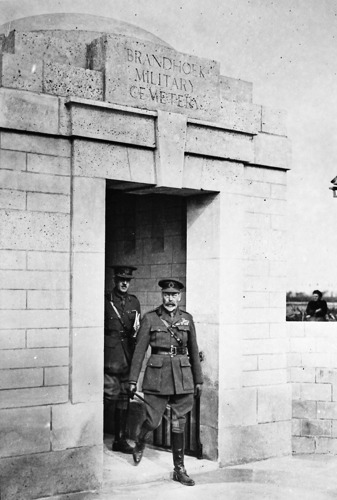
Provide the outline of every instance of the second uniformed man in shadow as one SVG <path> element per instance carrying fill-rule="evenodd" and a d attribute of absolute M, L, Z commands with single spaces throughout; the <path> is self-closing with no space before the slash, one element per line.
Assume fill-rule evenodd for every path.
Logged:
<path fill-rule="evenodd" d="M 136 390 L 136 385 L 142 366 L 143 360 L 149 345 L 151 346 L 151 355 L 147 363 L 143 381 L 143 386 L 146 414 L 146 418 L 141 427 L 133 453 L 134 461 L 136 465 L 141 461 L 148 434 L 159 426 L 167 405 L 171 406 L 173 415 L 172 422 L 172 448 L 174 468 L 173 479 L 185 485 L 194 486 L 194 481 L 187 474 L 184 464 L 184 432 L 186 416 L 192 409 L 195 396 L 200 397 L 203 380 L 195 328 L 192 316 L 179 308 L 183 284 L 170 278 L 159 281 L 159 285 L 162 290 L 162 304 L 154 310 L 144 315 L 137 337 L 137 343 L 130 370 L 130 378 L 129 391 L 132 398 Z"/>
<path fill-rule="evenodd" d="M 138 268 L 131 266 L 113 266 L 115 286 L 113 290 L 105 296 L 104 352 L 104 392 L 105 418 L 114 418 L 114 432 L 115 438 L 111 450 L 129 454 L 133 453 L 133 449 L 126 440 L 126 429 L 129 405 L 128 384 L 129 372 L 134 349 L 137 332 L 139 327 L 140 311 L 140 303 L 136 296 L 128 293 L 130 282 L 133 277 L 133 272 Z M 109 408 L 109 412 L 105 410 Z"/>

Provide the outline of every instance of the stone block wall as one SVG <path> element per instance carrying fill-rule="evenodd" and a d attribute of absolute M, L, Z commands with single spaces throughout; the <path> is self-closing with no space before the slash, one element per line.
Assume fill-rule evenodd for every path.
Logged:
<path fill-rule="evenodd" d="M 322 454 L 326 453 L 337 454 L 337 355 L 335 323 L 288 322 L 287 327 L 289 338 L 288 372 L 289 380 L 292 387 L 292 398 L 293 402 L 292 409 L 292 445 L 294 453 L 313 453 Z"/>
<path fill-rule="evenodd" d="M 223 418 L 227 425 L 231 426 L 230 446 L 228 450 L 229 461 L 248 461 L 265 457 L 267 447 L 269 456 L 290 453 L 291 401 L 291 392 L 287 380 L 287 341 L 284 321 L 285 315 L 285 296 L 284 292 L 286 273 L 284 249 L 286 176 L 281 170 L 265 170 L 251 166 L 244 168 L 243 204 L 244 208 L 243 220 L 244 228 L 243 255 L 242 259 L 243 281 L 242 309 L 238 318 L 236 309 L 232 311 L 233 321 L 237 320 L 240 324 L 241 332 L 242 371 L 240 376 L 241 386 L 228 392 L 228 400 L 226 404 Z"/>
<path fill-rule="evenodd" d="M 256 460 L 265 457 L 267 448 L 270 456 L 290 453 L 291 411 L 291 389 L 287 382 L 287 361 L 288 343 L 285 325 L 285 300 L 286 272 L 285 241 L 286 173 L 279 169 L 262 169 L 253 165 L 245 166 L 241 193 L 243 234 L 243 250 L 240 262 L 242 270 L 242 282 L 238 285 L 242 300 L 242 309 L 231 309 L 232 322 L 239 322 L 238 342 L 230 344 L 233 361 L 232 372 L 236 373 L 235 382 L 224 396 L 223 420 L 228 438 L 226 455 L 228 462 Z M 282 116 L 271 114 L 266 118 L 265 135 L 278 133 L 283 134 Z M 230 310 L 230 295 L 236 291 L 235 287 L 227 290 L 229 298 L 225 303 Z M 275 136 L 276 141 L 284 139 L 283 135 Z M 235 357 L 235 352 L 242 352 L 242 357 Z"/>
<path fill-rule="evenodd" d="M 174 85 L 194 87 L 196 107 L 186 107 L 180 94 L 161 89 L 149 107 L 143 98 L 149 89 L 141 80 L 135 90 L 131 72 L 141 67 L 122 68 L 123 78 L 117 97 L 113 93 L 113 78 L 119 75 L 109 53 L 95 55 L 97 66 L 88 68 L 87 45 L 102 35 L 97 33 L 17 32 L 2 38 L 0 108 L 1 245 L 0 252 L 0 329 L 1 402 L 0 407 L 0 491 L 5 500 L 25 500 L 98 487 L 102 476 L 102 424 L 104 267 L 106 250 L 108 264 L 122 257 L 139 268 L 132 290 L 139 296 L 144 311 L 157 305 L 160 298 L 156 283 L 163 273 L 187 282 L 186 307 L 195 317 L 200 349 L 204 351 L 205 395 L 202 400 L 201 417 L 205 456 L 225 464 L 243 462 L 287 453 L 290 449 L 290 395 L 286 377 L 285 354 L 289 350 L 284 327 L 285 307 L 284 254 L 285 172 L 288 168 L 289 150 L 281 113 L 253 103 L 251 83 L 219 76 L 219 64 L 178 53 L 162 45 L 158 50 L 151 41 L 142 46 L 160 62 L 175 59 Z M 117 189 L 140 194 L 137 209 L 119 214 L 116 206 L 110 211 L 109 199 Z M 180 74 L 183 66 L 187 72 L 199 67 L 199 74 L 187 79 Z M 122 48 L 109 37 L 108 47 Z M 129 51 L 138 44 L 130 39 Z M 121 215 L 124 227 L 117 225 Z M 104 277 L 108 285 L 111 274 Z M 54 479 L 44 481 L 47 474 Z"/>
<path fill-rule="evenodd" d="M 101 463 L 95 449 L 101 441 L 102 413 L 100 404 L 71 405 L 70 400 L 71 388 L 69 376 L 71 363 L 70 350 L 70 277 L 71 147 L 67 139 L 12 132 L 1 130 L 0 135 L 0 219 L 1 232 L 0 245 L 0 390 L 0 469 L 1 495 L 10 499 L 26 498 L 26 492 L 37 497 L 68 490 L 69 486 L 77 488 L 90 487 L 101 474 Z M 51 477 L 58 474 L 59 462 L 71 456 L 76 468 L 86 452 L 92 461 L 85 478 L 68 477 L 68 483 L 51 485 L 42 480 L 48 468 Z M 36 475 L 29 477 L 25 472 L 26 455 L 35 457 L 29 462 Z M 76 448 L 69 454 L 70 448 Z"/>
<path fill-rule="evenodd" d="M 70 258 L 69 251 L 70 203 L 70 146 L 67 140 L 58 139 L 40 140 L 39 136 L 11 133 L 2 131 L 0 137 L 1 142 L 0 159 L 1 193 L 1 207 L 8 210 L 1 210 L 1 292 L 1 368 L 9 370 L 2 373 L 2 389 L 9 389 L 2 394 L 1 407 L 21 406 L 46 404 L 61 403 L 68 400 L 69 336 L 69 280 Z M 2 446 L 2 453 L 7 453 Z"/>
<path fill-rule="evenodd" d="M 142 313 L 143 314 L 161 304 L 161 293 L 157 283 L 161 278 L 172 277 L 186 283 L 186 205 L 183 198 L 168 196 L 159 196 L 151 195 L 147 197 L 131 195 L 120 195 L 115 191 L 107 190 L 106 259 L 106 289 L 110 290 L 114 286 L 113 279 L 113 271 L 109 266 L 119 263 L 136 266 L 135 277 L 131 282 L 130 293 L 134 293 L 140 301 Z M 186 304 L 186 287 L 182 294 L 181 306 L 184 308 Z"/>

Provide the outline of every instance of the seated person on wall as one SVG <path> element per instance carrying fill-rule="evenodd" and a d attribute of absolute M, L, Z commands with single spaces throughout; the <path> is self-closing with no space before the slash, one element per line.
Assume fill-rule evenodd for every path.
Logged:
<path fill-rule="evenodd" d="M 129 372 L 135 344 L 135 340 L 139 326 L 140 312 L 140 304 L 137 297 L 128 293 L 130 282 L 133 277 L 132 272 L 137 268 L 130 266 L 113 266 L 115 286 L 111 293 L 107 294 L 105 298 L 104 354 L 104 390 L 105 420 L 108 415 L 114 419 L 114 433 L 115 437 L 112 447 L 113 451 L 118 451 L 132 455 L 133 449 L 126 440 L 126 427 L 129 407 L 128 384 Z M 106 412 L 107 408 L 112 411 Z"/>
<path fill-rule="evenodd" d="M 314 290 L 312 296 L 312 300 L 309 301 L 306 310 L 306 321 L 326 321 L 328 310 L 326 301 L 322 299 L 323 293 L 318 290 Z"/>
<path fill-rule="evenodd" d="M 146 418 L 141 427 L 133 453 L 134 462 L 137 466 L 142 458 L 146 440 L 148 434 L 159 426 L 168 403 L 171 407 L 173 415 L 172 420 L 172 447 L 174 468 L 173 479 L 184 485 L 193 486 L 194 482 L 188 475 L 184 466 L 184 432 L 186 416 L 192 409 L 195 396 L 200 397 L 203 381 L 195 328 L 192 316 L 179 308 L 183 286 L 179 281 L 169 278 L 158 282 L 162 290 L 162 305 L 144 315 L 137 337 L 136 347 L 131 366 L 129 391 L 131 399 L 136 391 L 136 385 L 142 366 L 143 361 L 149 345 L 151 346 L 151 355 L 147 363 L 143 381 L 143 389 L 146 412 Z"/>

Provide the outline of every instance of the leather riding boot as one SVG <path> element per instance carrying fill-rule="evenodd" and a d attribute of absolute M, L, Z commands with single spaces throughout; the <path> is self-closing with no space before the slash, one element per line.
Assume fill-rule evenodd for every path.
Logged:
<path fill-rule="evenodd" d="M 144 423 L 143 424 L 139 434 L 136 441 L 135 446 L 133 449 L 133 459 L 135 463 L 135 466 L 139 464 L 142 458 L 146 443 L 146 439 L 150 431 Z"/>
<path fill-rule="evenodd" d="M 121 452 L 127 454 L 133 454 L 133 447 L 129 445 L 126 439 L 126 434 L 127 414 L 128 410 L 115 409 L 115 439 L 112 446 L 112 450 Z"/>
<path fill-rule="evenodd" d="M 189 477 L 184 466 L 184 433 L 180 433 L 172 432 L 172 448 L 174 468 L 173 476 L 173 480 L 177 481 L 184 485 L 189 486 L 194 486 L 195 484 L 194 480 Z"/>
<path fill-rule="evenodd" d="M 116 402 L 114 400 L 110 400 L 106 398 L 104 400 L 104 416 L 103 425 L 104 433 L 109 434 L 114 434 L 114 424 L 115 406 Z"/>

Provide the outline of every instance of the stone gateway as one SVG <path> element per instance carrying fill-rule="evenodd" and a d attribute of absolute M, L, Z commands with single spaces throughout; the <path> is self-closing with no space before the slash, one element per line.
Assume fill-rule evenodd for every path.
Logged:
<path fill-rule="evenodd" d="M 218 461 L 221 466 L 286 454 L 291 451 L 291 395 L 287 384 L 285 322 L 285 244 L 286 174 L 289 167 L 289 145 L 282 112 L 253 102 L 253 84 L 221 75 L 219 63 L 178 52 L 158 38 L 136 27 L 111 19 L 75 14 L 54 14 L 17 20 L 1 28 L 0 147 L 0 276 L 0 500 L 26 500 L 101 488 L 103 477 L 103 409 L 104 297 L 112 266 L 121 263 L 138 267 L 131 291 L 138 297 L 143 315 L 161 302 L 157 282 L 164 277 L 185 283 L 181 305 L 193 315 L 203 359 L 203 393 L 201 399 L 200 429 L 205 459 Z"/>

